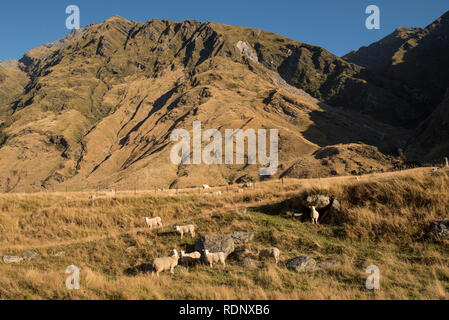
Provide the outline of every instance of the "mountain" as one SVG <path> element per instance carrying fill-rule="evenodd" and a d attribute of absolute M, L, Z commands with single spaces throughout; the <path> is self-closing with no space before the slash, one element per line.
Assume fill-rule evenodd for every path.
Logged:
<path fill-rule="evenodd" d="M 442 101 L 446 91 L 449 87 L 449 43 L 449 11 L 425 28 L 399 28 L 389 36 L 367 47 L 363 47 L 344 56 L 345 60 L 365 67 L 371 72 L 384 79 L 379 85 L 387 89 L 392 93 L 409 103 L 409 109 L 404 116 L 410 127 L 416 127 L 433 113 Z"/>
<path fill-rule="evenodd" d="M 0 114 L 4 108 L 23 92 L 24 88 L 28 81 L 27 74 L 20 69 L 18 61 L 5 61 L 0 63 Z"/>
<path fill-rule="evenodd" d="M 204 184 L 216 185 L 260 179 L 258 165 L 174 165 L 169 160 L 171 147 L 170 132 L 181 127 L 190 131 L 194 120 L 202 120 L 204 130 L 217 127 L 223 134 L 225 129 L 280 128 L 279 155 L 280 166 L 276 177 L 313 177 L 386 170 L 392 166 L 393 159 L 387 155 L 409 138 L 409 131 L 380 121 L 373 111 L 395 105 L 399 110 L 402 102 L 364 78 L 364 69 L 337 57 L 322 48 L 302 43 L 265 31 L 191 20 L 180 22 L 154 19 L 144 23 L 137 23 L 115 16 L 100 24 L 90 26 L 72 33 L 62 40 L 31 50 L 20 60 L 21 68 L 30 77 L 22 95 L 9 104 L 2 129 L 5 138 L 0 150 L 0 189 L 7 192 L 49 189 L 123 188 L 186 187 Z"/>
<path fill-rule="evenodd" d="M 449 89 L 448 89 L 442 102 L 431 115 L 431 116 L 422 123 L 418 128 L 415 135 L 406 151 L 407 157 L 411 160 L 425 162 L 437 160 L 441 164 L 444 157 L 449 157 Z"/>

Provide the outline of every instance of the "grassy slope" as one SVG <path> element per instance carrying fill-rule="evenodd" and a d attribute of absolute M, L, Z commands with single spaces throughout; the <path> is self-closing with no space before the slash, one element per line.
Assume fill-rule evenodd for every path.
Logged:
<path fill-rule="evenodd" d="M 319 180 L 287 180 L 284 186 L 277 182 L 268 182 L 257 185 L 257 190 L 238 195 L 231 191 L 220 198 L 198 195 L 198 191 L 183 190 L 179 196 L 170 196 L 165 192 L 156 195 L 146 192 L 119 194 L 116 199 L 87 200 L 87 194 L 64 194 L 4 195 L 0 197 L 0 254 L 21 254 L 27 250 L 36 250 L 41 256 L 30 262 L 13 265 L 0 264 L 0 298 L 39 299 L 182 299 L 337 299 L 376 299 L 449 298 L 449 251 L 446 243 L 424 240 L 423 231 L 430 222 L 441 217 L 447 217 L 449 171 L 432 173 L 427 169 L 400 173 L 368 176 L 358 182 L 353 178 L 344 177 Z M 213 270 L 203 266 L 187 269 L 177 268 L 174 276 L 165 273 L 158 279 L 140 271 L 139 266 L 149 263 L 155 257 L 165 255 L 175 247 L 179 250 L 191 248 L 195 240 L 186 237 L 183 241 L 171 233 L 172 225 L 191 221 L 196 225 L 200 234 L 225 234 L 238 230 L 256 231 L 255 240 L 247 246 L 252 251 L 268 246 L 280 247 L 282 260 L 301 255 L 309 255 L 320 261 L 330 258 L 343 260 L 346 264 L 328 271 L 321 271 L 311 274 L 298 274 L 270 263 L 263 269 L 245 269 L 230 258 L 227 267 L 216 266 Z M 289 219 L 281 214 L 288 208 L 281 203 L 288 199 L 292 204 L 300 194 L 327 193 L 335 195 L 342 202 L 343 212 L 337 225 L 313 225 Z M 378 265 L 381 271 L 381 290 L 373 294 L 364 288 L 365 268 L 372 263 Z M 81 268 L 81 291 L 70 292 L 65 289 L 65 268 L 73 263 Z M 151 232 L 144 227 L 143 216 L 160 215 L 166 226 L 161 230 Z M 265 199 L 263 205 L 271 206 L 273 210 L 258 209 L 254 200 L 257 195 Z M 126 247 L 137 245 L 137 252 L 125 253 Z M 65 250 L 65 256 L 54 258 L 54 253 Z M 250 209 L 243 214 L 245 206 Z"/>

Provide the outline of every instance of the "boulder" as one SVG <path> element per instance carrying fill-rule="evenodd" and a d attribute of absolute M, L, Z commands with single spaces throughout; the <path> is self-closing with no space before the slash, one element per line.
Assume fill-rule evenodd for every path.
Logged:
<path fill-rule="evenodd" d="M 246 232 L 236 231 L 238 232 L 233 232 L 230 236 L 234 241 L 235 244 L 242 244 L 250 242 L 252 240 L 253 240 L 255 234 L 252 232 Z"/>
<path fill-rule="evenodd" d="M 243 261 L 249 254 L 250 256 L 250 250 L 249 250 L 246 248 L 238 248 L 237 250 L 236 248 L 233 254 L 233 255 L 237 261 Z"/>
<path fill-rule="evenodd" d="M 245 257 L 240 263 L 241 266 L 248 268 L 262 268 L 266 265 L 262 262 L 248 257 Z"/>
<path fill-rule="evenodd" d="M 23 259 L 22 257 L 16 256 L 4 256 L 3 259 L 4 263 L 7 264 L 18 263 L 22 261 Z"/>
<path fill-rule="evenodd" d="M 330 205 L 331 201 L 330 197 L 323 195 L 312 195 L 303 200 L 303 206 L 309 208 L 313 206 L 317 209 L 322 209 Z"/>
<path fill-rule="evenodd" d="M 449 239 L 449 219 L 443 220 L 433 221 L 430 227 L 430 235 L 435 238 L 440 239 Z"/>
<path fill-rule="evenodd" d="M 28 251 L 26 252 L 25 252 L 23 257 L 25 261 L 30 261 L 35 258 L 39 256 L 39 254 L 33 251 Z"/>
<path fill-rule="evenodd" d="M 286 267 L 290 269 L 294 270 L 298 272 L 312 272 L 316 270 L 316 261 L 312 258 L 305 256 L 299 256 L 285 262 Z"/>
<path fill-rule="evenodd" d="M 226 258 L 230 254 L 235 250 L 235 246 L 234 239 L 230 236 L 214 236 L 206 235 L 199 238 L 195 244 L 195 250 L 203 254 L 203 250 L 208 250 L 212 253 L 217 252 L 221 252 L 225 253 Z"/>

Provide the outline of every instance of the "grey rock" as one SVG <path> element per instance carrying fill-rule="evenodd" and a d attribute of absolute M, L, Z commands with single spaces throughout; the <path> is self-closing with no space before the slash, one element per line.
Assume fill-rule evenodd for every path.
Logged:
<path fill-rule="evenodd" d="M 217 252 L 221 252 L 225 253 L 226 258 L 230 254 L 235 250 L 235 246 L 234 239 L 230 236 L 214 236 L 206 235 L 199 238 L 195 244 L 195 251 L 202 253 L 206 249 L 212 253 Z"/>
<path fill-rule="evenodd" d="M 448 239 L 449 237 L 449 219 L 443 220 L 433 221 L 430 227 L 430 232 L 431 236 L 432 236 L 439 239 Z"/>
<path fill-rule="evenodd" d="M 233 232 L 230 236 L 234 241 L 235 244 L 241 244 L 251 242 L 249 241 L 253 240 L 255 234 L 252 232 L 246 232 L 236 231 L 238 232 Z"/>
<path fill-rule="evenodd" d="M 20 262 L 24 259 L 23 258 L 18 256 L 3 256 L 3 260 L 5 264 L 19 263 Z"/>
<path fill-rule="evenodd" d="M 240 263 L 241 266 L 248 268 L 262 268 L 266 265 L 264 263 L 254 259 L 247 257 L 243 259 L 242 260 Z"/>
<path fill-rule="evenodd" d="M 27 251 L 26 253 L 25 251 L 24 257 L 23 255 L 25 261 L 30 261 L 39 256 L 39 254 L 33 251 Z"/>
<path fill-rule="evenodd" d="M 311 195 L 306 198 L 303 203 L 304 206 L 309 208 L 313 206 L 317 209 L 322 209 L 330 205 L 331 201 L 330 197 L 323 195 Z"/>
<path fill-rule="evenodd" d="M 286 267 L 290 269 L 294 270 L 298 272 L 312 272 L 316 270 L 316 261 L 312 258 L 305 256 L 299 256 L 285 262 Z"/>

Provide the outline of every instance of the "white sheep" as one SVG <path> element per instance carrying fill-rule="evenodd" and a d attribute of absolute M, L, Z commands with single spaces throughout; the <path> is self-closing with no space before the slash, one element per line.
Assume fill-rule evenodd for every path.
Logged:
<path fill-rule="evenodd" d="M 156 273 L 156 274 L 159 278 L 159 273 L 168 270 L 173 274 L 174 272 L 174 268 L 178 266 L 179 258 L 178 252 L 174 249 L 171 253 L 169 257 L 163 257 L 154 259 L 153 264 L 153 270 L 152 274 Z"/>
<path fill-rule="evenodd" d="M 207 190 L 211 189 L 210 186 L 205 184 L 204 186 L 203 184 L 203 189 L 206 190 Z"/>
<path fill-rule="evenodd" d="M 214 194 L 212 195 L 217 196 L 221 196 L 222 195 L 222 191 L 217 191 L 212 193 Z"/>
<path fill-rule="evenodd" d="M 162 219 L 159 217 L 151 218 L 145 217 L 145 221 L 147 225 L 150 229 L 152 229 L 156 227 L 162 227 Z"/>
<path fill-rule="evenodd" d="M 185 251 L 181 251 L 181 260 L 183 264 L 183 265 L 196 264 L 200 262 L 201 260 L 201 255 L 200 253 L 196 251 L 191 253 L 186 254 Z"/>
<path fill-rule="evenodd" d="M 253 183 L 249 182 L 245 183 L 244 183 L 243 187 L 246 188 L 252 188 L 253 187 Z"/>
<path fill-rule="evenodd" d="M 262 250 L 259 251 L 259 258 L 268 258 L 272 257 L 276 260 L 275 261 L 277 265 L 279 263 L 280 251 L 278 248 L 272 247 L 274 248 L 266 248 Z"/>
<path fill-rule="evenodd" d="M 186 233 L 190 233 L 193 239 L 195 236 L 195 226 L 193 225 L 187 225 L 185 226 L 175 226 L 174 229 L 177 233 L 181 235 L 181 239 L 182 239 L 184 234 Z"/>
<path fill-rule="evenodd" d="M 225 260 L 226 260 L 225 254 L 222 252 L 210 253 L 207 249 L 204 251 L 205 255 L 205 260 L 208 265 L 212 268 L 213 267 L 213 263 L 218 263 L 220 262 L 224 265 L 222 266 L 226 266 Z"/>
<path fill-rule="evenodd" d="M 106 193 L 106 197 L 115 197 L 116 195 L 116 191 L 113 189 L 110 190 L 110 191 Z"/>
<path fill-rule="evenodd" d="M 313 205 L 311 208 L 311 215 L 312 223 L 314 224 L 318 224 L 319 214 L 319 213 Z"/>

